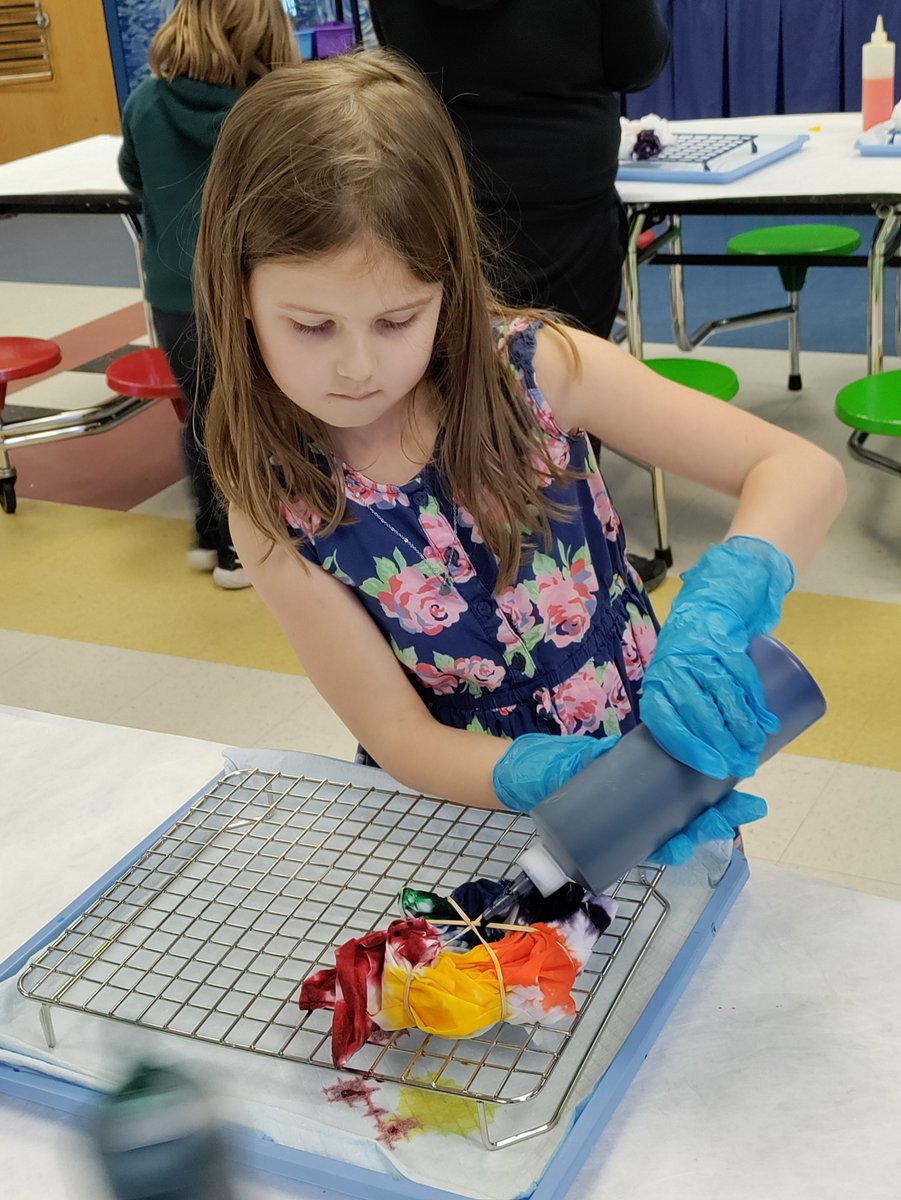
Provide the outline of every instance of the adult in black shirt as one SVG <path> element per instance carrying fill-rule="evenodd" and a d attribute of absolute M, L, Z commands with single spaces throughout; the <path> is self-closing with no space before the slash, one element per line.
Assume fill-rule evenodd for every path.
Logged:
<path fill-rule="evenodd" d="M 469 156 L 478 207 L 495 232 L 503 255 L 496 286 L 513 305 L 554 308 L 602 337 L 610 334 L 619 300 L 626 234 L 624 214 L 614 186 L 620 138 L 620 95 L 650 85 L 664 67 L 670 52 L 670 36 L 655 0 L 369 0 L 374 24 L 380 42 L 407 55 L 429 76 L 447 104 Z"/>

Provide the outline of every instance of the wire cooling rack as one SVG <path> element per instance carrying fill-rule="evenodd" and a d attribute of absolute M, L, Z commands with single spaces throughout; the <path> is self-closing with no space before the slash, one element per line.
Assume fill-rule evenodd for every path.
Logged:
<path fill-rule="evenodd" d="M 216 782 L 172 827 L 28 966 L 17 983 L 23 996 L 41 1002 L 41 1020 L 49 1045 L 55 1045 L 50 1006 L 59 1006 L 227 1047 L 331 1069 L 331 1012 L 301 1012 L 296 1004 L 303 979 L 323 966 L 333 966 L 335 947 L 400 917 L 398 894 L 407 883 L 445 893 L 475 876 L 505 877 L 535 832 L 530 820 L 516 814 L 461 808 L 404 791 L 259 771 L 241 771 Z M 415 1030 L 377 1035 L 340 1070 L 471 1099 L 478 1103 L 482 1138 L 493 1149 L 550 1129 L 667 912 L 669 904 L 656 888 L 663 869 L 639 866 L 615 888 L 618 916 L 596 945 L 574 991 L 577 1013 L 562 1027 L 498 1024 L 480 1037 L 450 1042 Z M 556 1070 L 562 1075 L 563 1095 L 549 1119 L 504 1139 L 491 1139 L 484 1105 L 524 1102 L 537 1096 Z M 601 986 L 620 959 L 613 987 Z"/>
<path fill-rule="evenodd" d="M 663 147 L 651 160 L 628 160 L 631 167 L 680 166 L 697 165 L 705 171 L 712 170 L 711 165 L 722 156 L 745 147 L 751 155 L 757 153 L 757 135 L 701 133 L 679 133 L 669 145 Z"/>

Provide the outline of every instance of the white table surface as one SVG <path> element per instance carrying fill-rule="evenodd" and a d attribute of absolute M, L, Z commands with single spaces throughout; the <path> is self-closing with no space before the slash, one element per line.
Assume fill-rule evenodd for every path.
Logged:
<path fill-rule="evenodd" d="M 99 135 L 0 165 L 0 196 L 15 196 L 69 194 L 75 195 L 88 194 L 127 196 L 128 192 L 118 173 L 117 158 L 122 139 L 113 135 Z"/>
<path fill-rule="evenodd" d="M 809 140 L 800 151 L 730 184 L 700 184 L 659 181 L 620 181 L 617 186 L 621 196 L 627 204 L 658 200 L 686 202 L 733 202 L 745 199 L 784 199 L 789 209 L 793 200 L 803 200 L 812 197 L 855 197 L 866 203 L 872 195 L 891 196 L 901 203 L 901 158 L 863 156 L 854 148 L 861 131 L 860 113 L 831 114 L 806 114 L 683 121 L 671 123 L 674 131 L 762 134 L 808 134 Z"/>
<path fill-rule="evenodd" d="M 659 199 L 686 201 L 736 200 L 744 198 L 805 198 L 809 196 L 855 196 L 864 200 L 873 194 L 901 196 L 901 159 L 860 156 L 853 146 L 860 132 L 860 114 L 838 113 L 734 118 L 672 122 L 675 131 L 809 134 L 809 143 L 798 153 L 731 184 L 708 185 L 621 181 L 617 187 L 627 204 Z M 0 196 L 70 194 L 129 195 L 117 172 L 116 161 L 121 137 L 101 135 L 0 165 Z"/>
<path fill-rule="evenodd" d="M 901 1157 L 901 905 L 760 864 L 753 865 L 751 879 L 627 1095 L 568 1194 L 571 1200 L 601 1200 L 628 1195 L 631 1200 L 815 1200 L 897 1200 Z M 0 707 L 0 743 L 4 773 L 3 836 L 0 840 L 0 958 L 12 952 L 220 770 L 221 745 Z M 9 1200 L 100 1200 L 103 1196 L 77 1127 L 32 1106 L 0 1099 L 0 1178 Z M 314 1188 L 287 1189 L 268 1181 L 243 1179 L 241 1195 L 249 1200 L 323 1196 Z"/>

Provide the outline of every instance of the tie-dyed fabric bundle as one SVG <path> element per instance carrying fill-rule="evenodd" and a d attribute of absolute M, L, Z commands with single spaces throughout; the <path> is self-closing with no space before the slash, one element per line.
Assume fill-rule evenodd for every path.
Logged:
<path fill-rule="evenodd" d="M 580 904 L 563 919 L 533 923 L 527 928 L 507 932 L 489 946 L 480 941 L 468 950 L 463 939 L 448 941 L 449 929 L 441 930 L 420 916 L 394 921 L 387 929 L 345 942 L 336 952 L 336 968 L 321 970 L 307 979 L 301 988 L 300 1009 L 333 1008 L 332 1059 L 340 1068 L 363 1046 L 376 1029 L 387 1031 L 415 1027 L 448 1039 L 478 1035 L 498 1022 L 553 1024 L 576 1013 L 572 988 L 596 941 L 615 915 L 615 902 L 606 897 L 583 897 Z M 436 919 L 449 919 L 442 908 Z"/>

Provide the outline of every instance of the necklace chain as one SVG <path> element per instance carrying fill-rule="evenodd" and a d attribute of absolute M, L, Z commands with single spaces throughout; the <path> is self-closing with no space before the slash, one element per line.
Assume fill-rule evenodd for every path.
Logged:
<path fill-rule="evenodd" d="M 459 560 L 459 552 L 456 547 L 458 539 L 458 517 L 457 506 L 453 503 L 453 545 L 440 551 L 426 534 L 429 543 L 438 554 L 443 565 L 439 566 L 426 560 L 426 565 L 432 568 L 432 577 L 442 577 L 444 582 L 439 592 L 444 596 L 456 589 L 451 570 Z M 369 509 L 378 521 L 422 558 L 421 548 L 417 546 L 400 531 L 386 520 L 373 504 Z M 421 483 L 421 478 L 415 481 Z"/>

